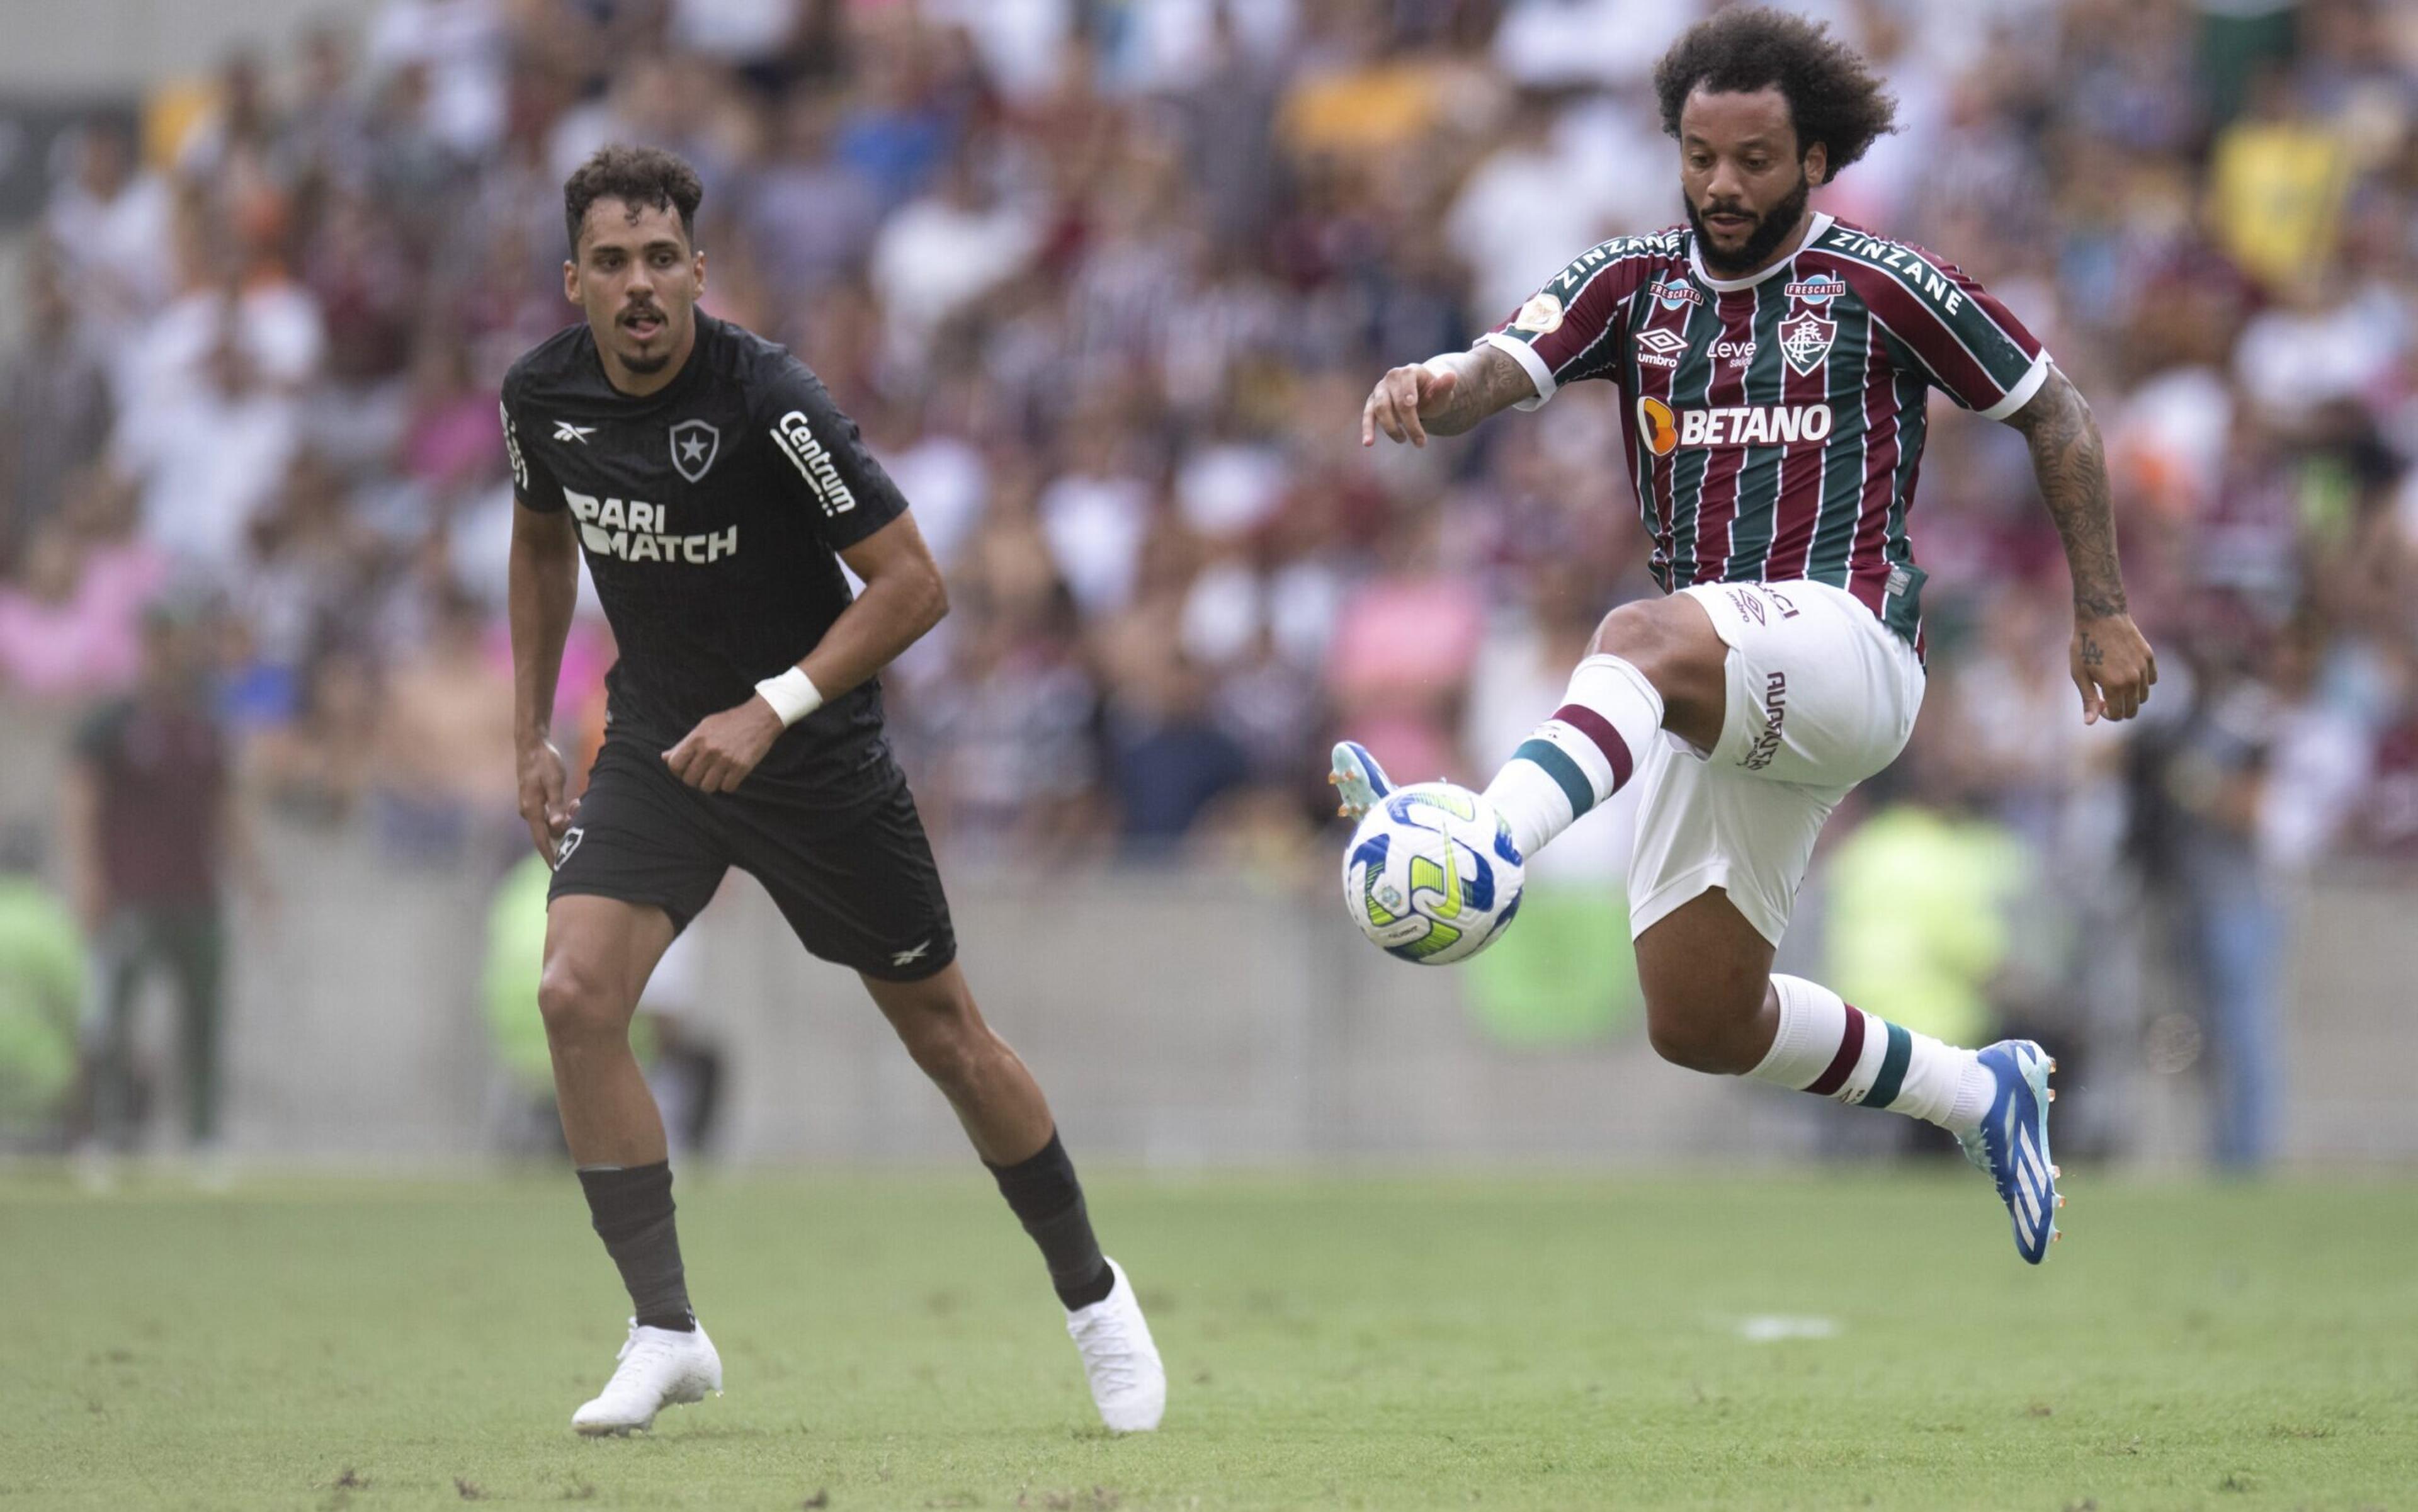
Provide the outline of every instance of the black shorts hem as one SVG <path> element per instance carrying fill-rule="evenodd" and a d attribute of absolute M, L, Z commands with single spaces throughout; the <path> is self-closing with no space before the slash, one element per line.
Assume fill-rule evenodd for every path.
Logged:
<path fill-rule="evenodd" d="M 687 911 L 661 896 L 645 894 L 640 889 L 615 886 L 609 879 L 549 884 L 548 904 L 558 898 L 568 896 L 593 896 L 642 907 L 654 907 L 665 912 L 673 925 L 676 936 L 685 931 L 700 910 Z"/>

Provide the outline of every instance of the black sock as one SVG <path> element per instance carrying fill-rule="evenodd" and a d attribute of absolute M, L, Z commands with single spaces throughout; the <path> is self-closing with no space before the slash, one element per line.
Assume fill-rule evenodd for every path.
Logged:
<path fill-rule="evenodd" d="M 1013 1166 L 989 1166 L 1004 1199 L 1042 1251 L 1054 1288 L 1063 1305 L 1071 1311 L 1103 1300 L 1113 1290 L 1113 1276 L 1093 1232 L 1079 1182 L 1055 1130 L 1047 1145 L 1035 1154 Z"/>
<path fill-rule="evenodd" d="M 639 1325 L 686 1332 L 696 1327 L 685 1286 L 675 1224 L 668 1161 L 630 1168 L 604 1167 L 580 1168 L 577 1173 L 590 1208 L 593 1225 L 621 1274 Z"/>

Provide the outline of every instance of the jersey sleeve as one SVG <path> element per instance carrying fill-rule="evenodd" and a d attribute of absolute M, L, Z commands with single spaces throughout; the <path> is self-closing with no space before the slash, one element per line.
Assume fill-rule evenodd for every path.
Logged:
<path fill-rule="evenodd" d="M 559 512 L 566 505 L 559 482 L 547 471 L 542 459 L 533 459 L 522 433 L 520 421 L 526 417 L 523 390 L 517 371 L 507 374 L 502 386 L 500 404 L 504 440 L 516 502 L 534 512 L 545 513 Z"/>
<path fill-rule="evenodd" d="M 2045 380 L 2051 359 L 2040 342 L 2000 301 L 1953 265 L 1930 258 L 1917 249 L 1903 249 L 1895 266 L 1866 264 L 1861 292 L 1867 305 L 1930 381 L 1961 406 L 1993 420 L 2005 420 L 2030 399 Z"/>
<path fill-rule="evenodd" d="M 1620 237 L 1588 250 L 1546 283 L 1511 316 L 1481 337 L 1479 344 L 1497 346 L 1517 360 L 1532 380 L 1538 395 L 1513 407 L 1533 411 L 1551 399 L 1563 383 L 1617 374 L 1619 344 L 1627 301 L 1668 257 L 1658 242 L 1646 238 Z"/>
<path fill-rule="evenodd" d="M 772 471 L 788 500 L 807 512 L 824 540 L 835 552 L 856 544 L 908 511 L 908 502 L 863 442 L 856 423 L 838 409 L 819 379 L 795 358 L 784 358 L 758 405 L 758 421 L 781 461 Z"/>

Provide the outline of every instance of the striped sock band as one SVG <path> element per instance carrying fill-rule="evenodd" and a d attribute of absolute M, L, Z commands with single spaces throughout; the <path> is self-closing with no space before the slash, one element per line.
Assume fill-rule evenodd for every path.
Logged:
<path fill-rule="evenodd" d="M 1515 752 L 1484 794 L 1511 827 L 1514 842 L 1523 858 L 1533 856 L 1538 848 L 1631 780 L 1638 754 L 1660 728 L 1664 707 L 1659 693 L 1635 666 L 1615 656 L 1599 653 L 1584 660 L 1573 675 L 1562 705 Z"/>
<path fill-rule="evenodd" d="M 1961 1132 L 1978 1125 L 1990 1102 L 1995 1081 L 1974 1053 L 1913 1031 L 1845 1003 L 1835 992 L 1802 978 L 1778 974 L 1771 978 L 1781 1018 L 1772 1047 L 1749 1076 L 1853 1105 L 1897 1111 Z"/>

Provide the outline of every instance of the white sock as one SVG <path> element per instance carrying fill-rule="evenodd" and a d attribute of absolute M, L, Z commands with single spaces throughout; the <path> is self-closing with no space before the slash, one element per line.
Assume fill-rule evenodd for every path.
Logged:
<path fill-rule="evenodd" d="M 1640 670 L 1618 656 L 1599 653 L 1583 660 L 1571 678 L 1563 706 L 1521 746 L 1490 785 L 1484 795 L 1506 819 L 1523 860 L 1630 780 L 1636 754 L 1659 735 L 1664 712 L 1663 700 Z"/>
<path fill-rule="evenodd" d="M 1805 979 L 1776 973 L 1771 979 L 1779 1005 L 1779 1026 L 1772 1047 L 1749 1076 L 1854 1105 L 1886 1108 L 1928 1121 L 1962 1135 L 1979 1127 L 1995 1092 L 1995 1077 L 1981 1065 L 1975 1053 L 1904 1029 L 1847 1004 L 1835 992 Z"/>

